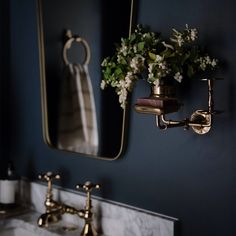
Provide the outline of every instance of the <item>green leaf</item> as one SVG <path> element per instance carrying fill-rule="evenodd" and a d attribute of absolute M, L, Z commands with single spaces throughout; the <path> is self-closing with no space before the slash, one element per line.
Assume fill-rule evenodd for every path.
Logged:
<path fill-rule="evenodd" d="M 130 39 L 130 41 L 132 41 L 136 39 L 136 35 L 135 34 L 131 34 Z"/>
<path fill-rule="evenodd" d="M 106 74 L 110 74 L 111 72 L 111 68 L 109 67 L 107 67 L 105 71 Z"/>
<path fill-rule="evenodd" d="M 124 57 L 121 57 L 120 60 L 120 64 L 124 65 L 128 64 L 127 63 Z"/>
<path fill-rule="evenodd" d="M 154 53 L 148 52 L 148 54 L 151 60 L 155 61 L 156 59 L 156 55 Z"/>
<path fill-rule="evenodd" d="M 116 76 L 120 76 L 118 75 L 122 74 L 122 70 L 119 66 L 115 71 L 114 73 Z"/>
<path fill-rule="evenodd" d="M 170 50 L 167 49 L 161 53 L 161 57 L 162 56 L 165 58 L 167 58 L 175 56 L 175 54 Z"/>
<path fill-rule="evenodd" d="M 138 50 L 141 51 L 144 49 L 145 43 L 146 42 L 139 42 L 138 45 Z"/>

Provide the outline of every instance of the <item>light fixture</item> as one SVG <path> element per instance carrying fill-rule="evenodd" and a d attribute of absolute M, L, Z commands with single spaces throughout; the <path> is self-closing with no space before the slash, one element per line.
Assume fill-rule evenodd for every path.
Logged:
<path fill-rule="evenodd" d="M 186 129 L 192 128 L 195 133 L 200 134 L 204 134 L 208 133 L 212 126 L 213 118 L 214 115 L 221 113 L 221 111 L 216 111 L 214 108 L 213 90 L 214 80 L 223 80 L 220 78 L 216 78 L 214 79 L 203 79 L 203 81 L 206 81 L 208 85 L 208 106 L 207 110 L 197 110 L 192 114 L 190 118 L 187 118 L 183 120 L 175 120 L 167 119 L 166 115 L 170 113 L 174 113 L 178 111 L 181 105 L 178 101 L 173 92 L 173 87 L 169 85 L 165 85 L 160 83 L 152 89 L 152 93 L 151 93 L 150 97 L 142 99 L 138 99 L 135 105 L 135 110 L 140 113 L 150 114 L 154 114 L 156 119 L 156 124 L 161 130 L 165 130 L 169 128 L 178 127 L 182 127 Z"/>

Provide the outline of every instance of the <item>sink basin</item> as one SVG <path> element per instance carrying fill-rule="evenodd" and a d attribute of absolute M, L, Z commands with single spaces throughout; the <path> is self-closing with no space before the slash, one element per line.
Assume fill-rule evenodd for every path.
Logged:
<path fill-rule="evenodd" d="M 0 236 L 38 236 L 38 235 L 34 233 L 23 228 L 10 228 L 0 231 Z"/>

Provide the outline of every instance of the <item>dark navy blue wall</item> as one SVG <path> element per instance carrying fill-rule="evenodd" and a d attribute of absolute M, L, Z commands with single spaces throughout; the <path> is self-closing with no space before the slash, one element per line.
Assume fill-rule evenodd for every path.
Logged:
<path fill-rule="evenodd" d="M 36 14 L 36 1 L 30 0 L 10 0 L 11 24 L 11 71 L 9 83 L 11 90 L 8 96 L 10 113 L 8 118 L 11 123 L 10 135 L 12 140 L 8 143 L 9 157 L 13 159 L 19 174 L 32 178 L 39 172 L 50 170 L 60 172 L 62 176 L 61 185 L 68 188 L 73 188 L 77 182 L 82 182 L 88 179 L 103 184 L 102 196 L 106 198 L 136 206 L 179 218 L 181 223 L 181 236 L 235 236 L 236 188 L 236 163 L 235 159 L 236 121 L 235 112 L 236 100 L 235 96 L 236 82 L 235 54 L 236 50 L 235 11 L 235 0 L 221 0 L 166 1 L 140 0 L 138 10 L 138 22 L 149 25 L 154 31 L 162 31 L 166 37 L 172 27 L 183 28 L 186 23 L 200 29 L 201 40 L 212 54 L 224 61 L 222 69 L 217 72 L 217 76 L 222 76 L 226 79 L 216 84 L 216 106 L 225 110 L 224 114 L 216 117 L 214 125 L 210 133 L 204 136 L 199 136 L 189 131 L 185 131 L 179 128 L 162 132 L 155 127 L 154 117 L 137 114 L 132 108 L 130 116 L 128 147 L 122 159 L 110 162 L 86 158 L 79 155 L 66 153 L 51 149 L 44 144 L 42 134 L 40 95 Z M 190 115 L 193 110 L 191 104 L 203 106 L 206 98 L 205 86 L 195 82 L 189 85 L 188 91 L 182 89 L 182 96 L 185 101 L 186 105 L 180 116 Z M 133 95 L 132 105 L 138 96 L 145 94 L 150 91 L 146 84 L 139 82 Z"/>
<path fill-rule="evenodd" d="M 0 168 L 0 177 L 3 177 L 4 173 L 4 167 L 7 163 L 8 151 L 8 146 L 9 140 L 8 129 L 10 124 L 7 119 L 8 115 L 8 102 L 7 98 L 9 90 L 8 83 L 9 77 L 10 79 L 9 72 L 9 65 L 10 59 L 9 55 L 10 50 L 9 45 L 10 45 L 9 38 L 10 37 L 9 30 L 9 1 L 1 1 L 0 4 L 0 82 L 0 120 L 0 159 L 1 163 Z"/>

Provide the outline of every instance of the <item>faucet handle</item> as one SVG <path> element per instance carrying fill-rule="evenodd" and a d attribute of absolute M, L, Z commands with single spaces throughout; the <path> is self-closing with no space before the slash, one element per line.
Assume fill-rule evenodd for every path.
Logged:
<path fill-rule="evenodd" d="M 59 174 L 55 174 L 52 172 L 47 172 L 43 174 L 39 174 L 38 177 L 41 180 L 43 180 L 47 182 L 48 188 L 47 193 L 49 197 L 52 197 L 52 182 L 55 178 L 56 180 L 60 179 L 60 175 Z"/>
<path fill-rule="evenodd" d="M 89 181 L 88 181 L 83 184 L 78 184 L 76 185 L 76 189 L 83 189 L 86 193 L 87 197 L 85 209 L 88 211 L 91 211 L 92 206 L 91 197 L 91 193 L 93 189 L 100 189 L 100 184 L 94 184 Z"/>
<path fill-rule="evenodd" d="M 76 189 L 83 189 L 86 193 L 90 193 L 92 190 L 96 189 L 100 189 L 101 185 L 100 187 L 100 184 L 93 184 L 92 182 L 88 181 L 87 181 L 83 184 L 78 184 L 76 185 Z"/>
<path fill-rule="evenodd" d="M 40 180 L 43 180 L 48 182 L 53 180 L 54 179 L 60 179 L 60 175 L 59 174 L 55 174 L 52 172 L 45 172 L 47 173 L 39 174 L 38 177 Z"/>

